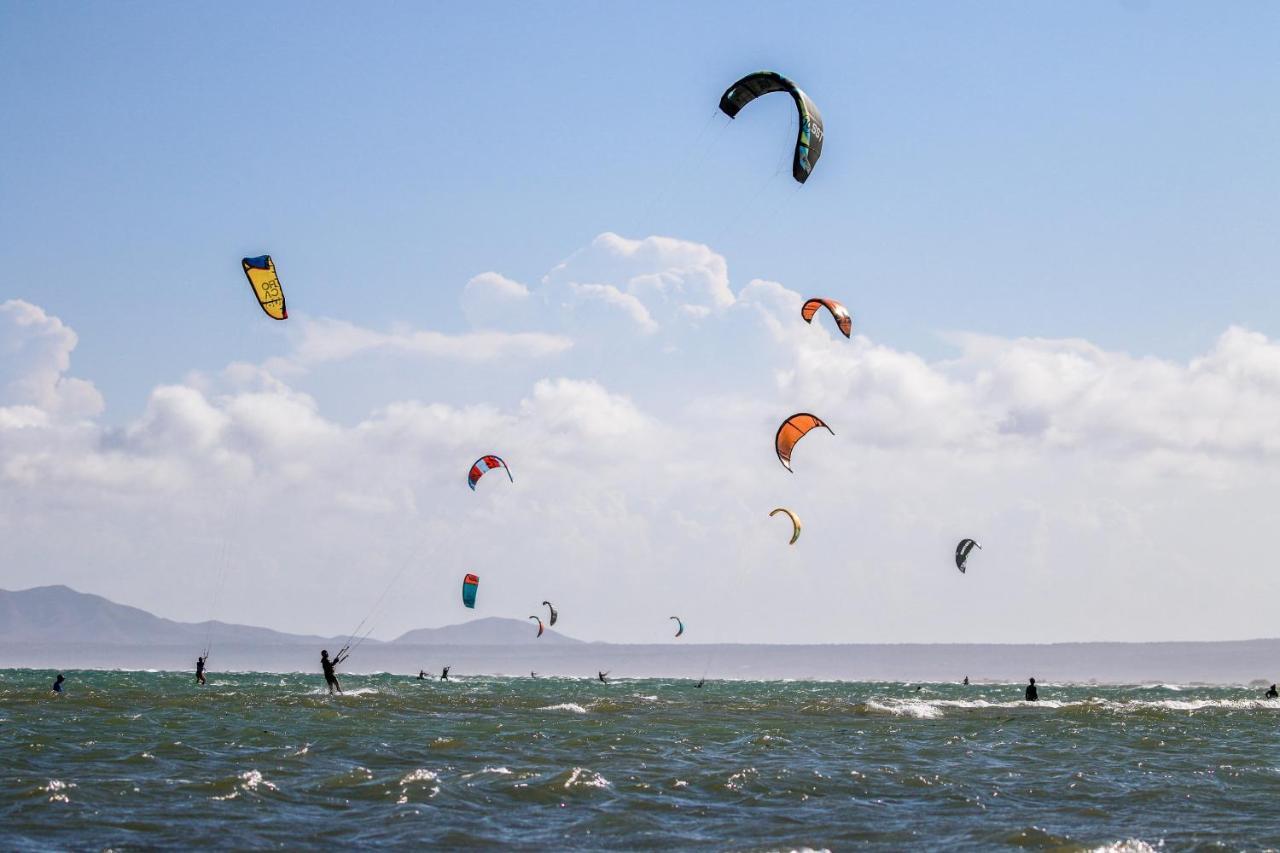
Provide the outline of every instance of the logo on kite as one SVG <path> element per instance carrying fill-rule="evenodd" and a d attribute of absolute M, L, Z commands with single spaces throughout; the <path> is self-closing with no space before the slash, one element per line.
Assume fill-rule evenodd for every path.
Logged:
<path fill-rule="evenodd" d="M 479 480 L 487 471 L 499 468 L 505 469 L 510 481 L 514 482 L 511 472 L 504 460 L 494 455 L 486 455 L 481 457 L 471 466 L 468 476 L 468 485 L 474 491 Z"/>
<path fill-rule="evenodd" d="M 276 273 L 276 268 L 270 255 L 242 259 L 242 268 L 261 307 L 268 316 L 277 320 L 284 320 L 288 318 L 283 290 Z"/>
<path fill-rule="evenodd" d="M 553 627 L 556 623 L 558 617 L 558 613 L 555 607 L 548 601 L 543 600 L 542 605 L 547 607 L 549 611 L 549 625 Z"/>
<path fill-rule="evenodd" d="M 676 621 L 678 626 L 677 632 L 674 636 L 678 638 L 684 633 L 684 626 L 682 621 L 679 617 L 673 616 L 669 619 Z"/>
<path fill-rule="evenodd" d="M 540 638 L 544 632 L 544 628 L 543 624 L 541 620 L 538 616 L 531 616 L 527 618 L 537 621 L 538 627 L 537 634 L 536 636 Z"/>
<path fill-rule="evenodd" d="M 469 573 L 465 575 L 462 588 L 462 598 L 464 606 L 474 609 L 478 587 L 479 580 L 477 575 Z"/>
<path fill-rule="evenodd" d="M 814 316 L 819 309 L 825 307 L 831 314 L 835 320 L 838 327 L 846 338 L 850 338 L 852 325 L 851 316 L 843 304 L 835 300 L 820 298 L 811 298 L 803 304 L 801 313 L 804 320 L 811 324 Z"/>
<path fill-rule="evenodd" d="M 975 547 L 981 550 L 982 546 L 973 539 L 967 538 L 961 540 L 956 547 L 955 558 L 956 566 L 961 573 L 965 573 L 967 560 L 970 553 Z"/>
<path fill-rule="evenodd" d="M 801 532 L 802 526 L 800 521 L 793 511 L 780 507 L 773 510 L 769 513 L 770 517 L 782 513 L 789 517 L 793 525 L 793 532 L 789 544 L 794 545 L 798 539 Z"/>
<path fill-rule="evenodd" d="M 793 178 L 802 184 L 807 180 L 821 155 L 824 135 L 822 118 L 816 106 L 809 97 L 790 80 L 778 73 L 769 71 L 760 71 L 745 76 L 725 91 L 720 100 L 719 109 L 732 119 L 748 104 L 761 95 L 778 92 L 785 92 L 791 95 L 797 108 L 799 119 L 799 127 L 793 159 Z"/>
<path fill-rule="evenodd" d="M 796 443 L 811 430 L 818 427 L 826 428 L 833 436 L 835 434 L 826 423 L 816 416 L 808 413 L 797 413 L 786 419 L 779 427 L 775 437 L 775 449 L 779 460 L 788 471 L 793 471 L 791 464 L 791 456 Z"/>

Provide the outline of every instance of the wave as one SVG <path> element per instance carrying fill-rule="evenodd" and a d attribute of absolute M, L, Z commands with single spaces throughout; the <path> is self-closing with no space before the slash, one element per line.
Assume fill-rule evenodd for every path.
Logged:
<path fill-rule="evenodd" d="M 587 709 L 576 703 L 562 703 L 557 705 L 545 706 L 538 710 L 561 710 L 584 715 L 588 713 Z"/>
<path fill-rule="evenodd" d="M 1280 712 L 1280 703 L 1263 699 L 1149 699 L 1115 700 L 1095 697 L 1076 701 L 1041 700 L 1033 703 L 1019 700 L 996 702 L 979 699 L 971 700 L 929 699 L 898 699 L 894 698 L 872 699 L 854 705 L 855 712 L 871 715 L 886 715 L 925 719 L 939 719 L 949 712 L 979 712 L 993 710 L 1029 712 L 1041 712 L 1057 710 L 1122 714 L 1152 712 L 1245 711 L 1268 710 Z"/>

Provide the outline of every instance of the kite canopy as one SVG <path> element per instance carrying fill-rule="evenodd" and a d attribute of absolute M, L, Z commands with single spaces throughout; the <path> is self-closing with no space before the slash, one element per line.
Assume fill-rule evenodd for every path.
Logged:
<path fill-rule="evenodd" d="M 794 545 L 798 539 L 801 532 L 802 526 L 798 517 L 790 510 L 785 508 L 779 507 L 770 512 L 770 517 L 782 513 L 789 517 L 793 525 L 793 532 L 789 544 Z"/>
<path fill-rule="evenodd" d="M 850 338 L 852 325 L 851 316 L 843 304 L 835 300 L 820 298 L 811 298 L 802 305 L 802 317 L 806 322 L 810 323 L 818 310 L 824 307 L 829 311 L 835 320 L 840 330 L 846 338 Z"/>
<path fill-rule="evenodd" d="M 265 313 L 270 317 L 277 320 L 287 320 L 287 312 L 283 290 L 276 273 L 274 262 L 269 255 L 242 259 L 242 267 L 258 301 Z"/>
<path fill-rule="evenodd" d="M 778 73 L 769 71 L 760 71 L 745 76 L 732 85 L 720 98 L 719 109 L 731 118 L 735 118 L 741 109 L 760 96 L 776 92 L 786 92 L 794 99 L 799 115 L 799 128 L 793 160 L 793 178 L 802 184 L 807 180 L 821 155 L 824 134 L 822 118 L 816 106 L 804 92 L 790 80 Z"/>
<path fill-rule="evenodd" d="M 558 617 L 558 613 L 555 607 L 548 601 L 543 600 L 542 605 L 547 607 L 549 610 L 549 625 L 554 626 L 556 623 Z"/>
<path fill-rule="evenodd" d="M 816 416 L 808 413 L 797 413 L 786 419 L 779 427 L 775 437 L 775 447 L 778 458 L 787 470 L 792 471 L 790 462 L 793 449 L 798 441 L 811 430 L 817 427 L 825 428 L 834 435 L 834 433 L 826 423 Z"/>
<path fill-rule="evenodd" d="M 462 599 L 465 606 L 474 610 L 479 580 L 477 575 L 469 573 L 465 575 L 462 588 Z"/>
<path fill-rule="evenodd" d="M 510 481 L 514 482 L 511 472 L 504 460 L 494 455 L 487 455 L 480 458 L 471 466 L 468 476 L 468 485 L 474 491 L 479 480 L 487 471 L 497 468 L 505 469 Z"/>
<path fill-rule="evenodd" d="M 531 616 L 527 618 L 534 620 L 538 623 L 537 637 L 541 637 L 544 631 L 544 627 L 541 619 L 537 616 Z"/>
<path fill-rule="evenodd" d="M 671 616 L 670 619 L 676 621 L 678 626 L 678 630 L 674 637 L 680 637 L 684 632 L 684 626 L 682 621 L 679 617 Z"/>
<path fill-rule="evenodd" d="M 957 546 L 955 554 L 955 559 L 956 565 L 961 573 L 965 573 L 967 559 L 972 549 L 976 547 L 981 550 L 982 546 L 971 538 L 961 539 Z"/>

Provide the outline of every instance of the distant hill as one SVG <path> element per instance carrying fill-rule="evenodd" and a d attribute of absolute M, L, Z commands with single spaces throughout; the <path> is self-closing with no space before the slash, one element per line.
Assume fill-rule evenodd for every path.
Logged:
<path fill-rule="evenodd" d="M 536 636 L 536 626 L 533 622 L 494 617 L 488 617 L 464 623 L 437 628 L 426 628 L 409 631 L 392 641 L 397 645 L 473 645 L 477 646 L 526 644 Z M 538 642 L 544 644 L 580 644 L 582 641 L 565 636 L 548 628 Z"/>
<path fill-rule="evenodd" d="M 215 645 L 259 646 L 341 644 L 344 638 L 289 634 L 264 628 L 219 622 L 185 623 L 159 617 L 138 608 L 119 604 L 100 596 L 82 593 L 60 585 L 13 591 L 0 590 L 0 644 L 64 644 L 201 647 L 211 635 Z M 466 645 L 497 646 L 529 643 L 536 636 L 536 626 L 530 621 L 491 617 L 439 628 L 425 628 L 408 632 L 393 642 L 408 645 Z M 538 641 L 542 644 L 580 643 L 548 629 Z M 382 643 L 371 638 L 362 645 L 366 651 Z"/>
<path fill-rule="evenodd" d="M 232 639 L 238 643 L 272 645 L 329 642 L 327 638 L 289 634 L 263 628 L 218 622 L 184 623 L 158 617 L 141 609 L 116 603 L 97 595 L 81 593 L 64 585 L 38 587 L 21 591 L 0 590 L 0 643 L 46 643 L 51 644 L 84 643 L 114 645 L 203 645 L 211 635 L 215 643 Z"/>

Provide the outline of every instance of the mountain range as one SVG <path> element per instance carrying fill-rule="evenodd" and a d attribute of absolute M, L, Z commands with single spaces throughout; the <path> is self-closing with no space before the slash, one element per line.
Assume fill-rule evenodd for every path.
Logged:
<path fill-rule="evenodd" d="M 15 591 L 0 590 L 0 644 L 74 644 L 179 646 L 201 649 L 208 643 L 262 646 L 320 645 L 342 645 L 346 638 L 291 634 L 258 627 L 216 621 L 185 623 L 159 617 L 140 609 L 58 585 Z M 436 628 L 425 628 L 409 631 L 390 643 L 409 645 L 505 645 L 528 642 L 536 637 L 536 627 L 531 622 L 487 616 L 465 623 Z M 550 645 L 580 642 L 547 628 L 539 641 Z M 388 645 L 371 638 L 364 645 Z"/>
<path fill-rule="evenodd" d="M 1015 696 L 1031 675 L 1041 682 L 1249 684 L 1261 680 L 1272 684 L 1280 667 L 1280 639 L 1208 642 L 1001 644 L 793 644 L 789 645 L 699 644 L 686 638 L 642 646 L 578 641 L 548 629 L 541 639 L 528 621 L 484 617 L 464 624 L 413 630 L 388 643 L 371 640 L 354 648 L 342 671 L 399 673 L 409 678 L 450 665 L 454 675 L 548 675 L 593 678 L 598 671 L 611 671 L 614 677 L 655 677 L 920 682 L 961 680 L 1010 683 Z M 319 650 L 341 648 L 345 638 L 294 635 L 257 627 L 213 622 L 181 623 L 59 585 L 14 592 L 0 591 L 0 669 L 19 667 L 51 670 L 150 669 L 191 672 L 196 655 L 211 642 L 210 671 L 319 672 Z"/>

